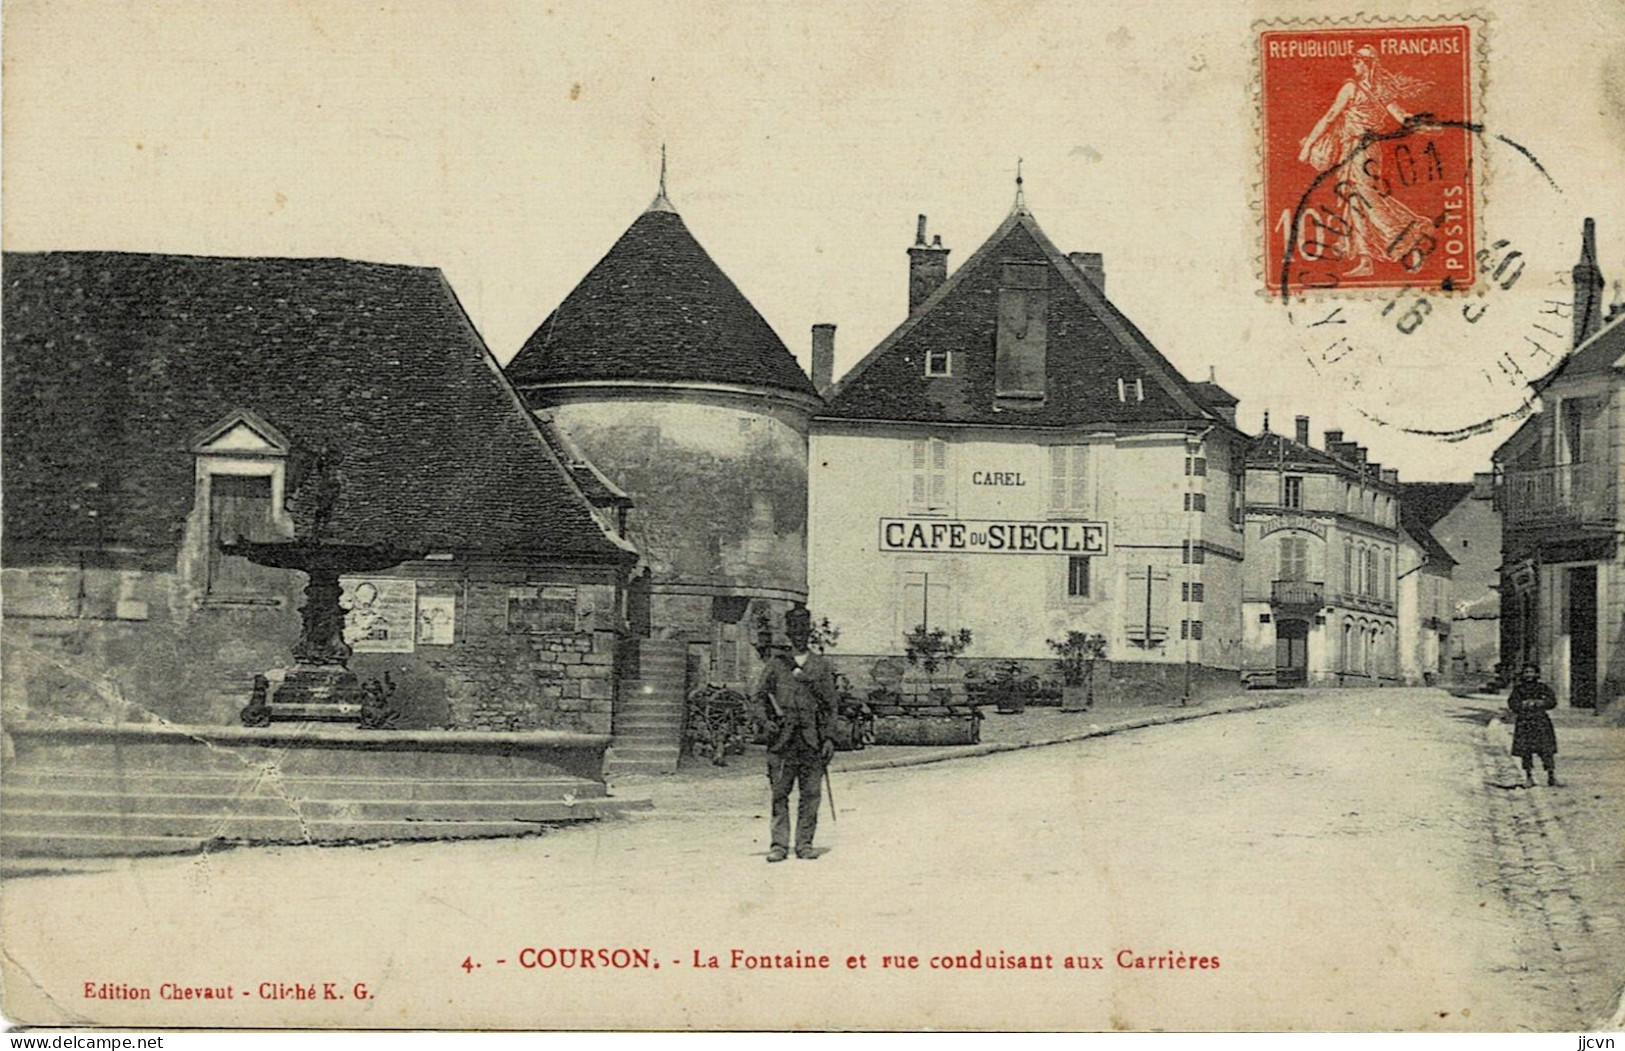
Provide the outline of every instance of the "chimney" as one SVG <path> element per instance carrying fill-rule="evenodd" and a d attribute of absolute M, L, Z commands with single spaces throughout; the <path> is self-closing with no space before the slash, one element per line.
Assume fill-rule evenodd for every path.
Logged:
<path fill-rule="evenodd" d="M 1349 443 L 1351 456 L 1353 462 L 1362 467 L 1367 463 L 1367 449 L 1354 443 Z"/>
<path fill-rule="evenodd" d="M 998 289 L 995 349 L 995 409 L 1033 409 L 1042 407 L 1046 398 L 1048 285 L 1049 263 L 1006 261 L 1001 264 L 1001 275 Z"/>
<path fill-rule="evenodd" d="M 1324 433 L 1324 450 L 1329 453 L 1336 455 L 1335 447 L 1342 442 L 1343 434 L 1342 430 L 1326 430 Z"/>
<path fill-rule="evenodd" d="M 913 314 L 919 307 L 946 279 L 949 249 L 942 246 L 940 235 L 936 235 L 928 246 L 926 239 L 927 216 L 918 215 L 916 242 L 908 251 L 910 261 L 909 278 L 909 314 Z"/>
<path fill-rule="evenodd" d="M 1589 217 L 1584 219 L 1581 256 L 1572 273 L 1574 302 L 1572 315 L 1573 333 L 1573 345 L 1577 347 L 1601 327 L 1601 304 L 1604 281 L 1596 259 L 1595 234 L 1595 220 Z"/>
<path fill-rule="evenodd" d="M 1298 414 L 1295 418 L 1295 440 L 1298 444 L 1306 446 L 1310 445 L 1310 417 Z"/>
<path fill-rule="evenodd" d="M 1271 433 L 1270 415 L 1268 410 L 1264 410 L 1262 418 L 1262 433 Z"/>
<path fill-rule="evenodd" d="M 1389 468 L 1382 471 L 1382 478 L 1383 482 L 1391 486 L 1399 486 L 1399 473 L 1397 468 Z"/>
<path fill-rule="evenodd" d="M 1494 496 L 1495 476 L 1493 472 L 1474 472 L 1472 479 L 1473 489 L 1471 495 L 1471 499 L 1482 500 L 1492 500 Z"/>
<path fill-rule="evenodd" d="M 1067 257 L 1073 264 L 1096 289 L 1104 293 L 1104 273 L 1103 254 L 1098 252 L 1070 252 Z"/>
<path fill-rule="evenodd" d="M 821 397 L 825 394 L 833 382 L 833 362 L 836 325 L 829 323 L 813 324 L 811 331 L 812 375 L 813 384 Z"/>

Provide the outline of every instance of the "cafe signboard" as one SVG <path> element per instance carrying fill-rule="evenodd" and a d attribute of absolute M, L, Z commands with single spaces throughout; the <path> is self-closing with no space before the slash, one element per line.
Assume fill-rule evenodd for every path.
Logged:
<path fill-rule="evenodd" d="M 1103 556 L 1109 553 L 1108 528 L 1105 522 L 1035 520 L 971 520 L 928 518 L 881 518 L 879 522 L 879 550 L 883 552 L 918 554 L 1061 555 L 1086 556 Z"/>

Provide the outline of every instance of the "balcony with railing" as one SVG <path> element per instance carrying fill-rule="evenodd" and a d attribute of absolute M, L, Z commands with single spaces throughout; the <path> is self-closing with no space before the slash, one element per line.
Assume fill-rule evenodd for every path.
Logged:
<path fill-rule="evenodd" d="M 1507 471 L 1502 482 L 1502 507 L 1507 525 L 1522 525 L 1606 523 L 1614 521 L 1616 514 L 1606 462 L 1568 464 L 1551 467 Z"/>
<path fill-rule="evenodd" d="M 1318 610 L 1325 604 L 1324 597 L 1325 590 L 1322 582 L 1298 580 L 1277 580 L 1272 582 L 1271 595 L 1271 602 L 1273 606 L 1305 610 Z"/>

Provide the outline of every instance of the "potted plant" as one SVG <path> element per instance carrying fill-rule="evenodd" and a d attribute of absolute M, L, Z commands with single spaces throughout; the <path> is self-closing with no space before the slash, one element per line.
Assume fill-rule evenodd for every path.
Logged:
<path fill-rule="evenodd" d="M 1092 681 L 1095 663 L 1106 658 L 1107 641 L 1104 635 L 1070 630 L 1063 640 L 1047 639 L 1049 647 L 1056 653 L 1058 669 L 1062 677 L 1062 711 L 1086 711 L 1093 703 Z"/>
<path fill-rule="evenodd" d="M 941 628 L 928 631 L 922 623 L 905 635 L 905 656 L 909 663 L 924 671 L 927 678 L 929 696 L 945 703 L 947 690 L 939 691 L 935 686 L 935 674 L 940 669 L 946 670 L 971 644 L 972 634 L 968 628 L 951 633 Z"/>
<path fill-rule="evenodd" d="M 1034 684 L 1022 675 L 1022 667 L 1018 661 L 1008 660 L 999 663 L 994 673 L 990 689 L 995 701 L 997 712 L 1001 714 L 1019 714 L 1025 710 L 1028 692 Z"/>

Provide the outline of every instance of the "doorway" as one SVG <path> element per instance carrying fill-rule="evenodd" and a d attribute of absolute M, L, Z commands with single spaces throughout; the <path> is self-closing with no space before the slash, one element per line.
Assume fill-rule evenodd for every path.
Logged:
<path fill-rule="evenodd" d="M 1570 704 L 1575 707 L 1592 708 L 1596 707 L 1598 642 L 1597 637 L 1597 566 L 1580 566 L 1567 569 L 1568 591 L 1568 624 L 1570 663 Z"/>
<path fill-rule="evenodd" d="M 1276 641 L 1276 678 L 1278 686 L 1287 687 L 1304 686 L 1307 682 L 1307 639 L 1309 628 L 1308 622 L 1301 620 L 1277 620 Z"/>

